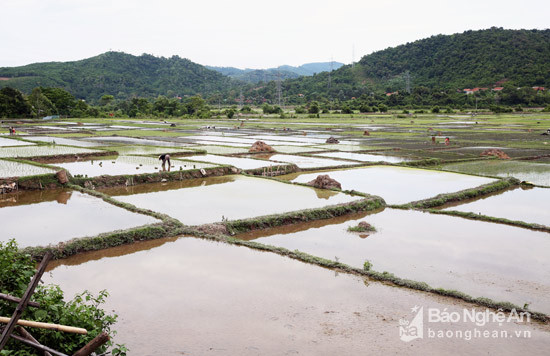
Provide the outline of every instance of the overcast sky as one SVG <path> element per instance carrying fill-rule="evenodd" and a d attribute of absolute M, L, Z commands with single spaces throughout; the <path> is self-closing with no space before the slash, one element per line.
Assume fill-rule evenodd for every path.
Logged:
<path fill-rule="evenodd" d="M 304 63 L 334 60 L 350 64 L 354 53 L 355 60 L 374 51 L 439 34 L 449 34 L 495 26 L 513 29 L 542 29 L 550 27 L 550 0 L 533 0 L 522 2 L 507 0 L 356 0 L 335 0 L 331 1 L 289 0 L 264 1 L 258 0 L 197 1 L 139 0 L 1 0 L 0 43 L 0 66 L 15 66 L 37 62 L 78 60 L 113 50 L 139 55 L 145 53 L 167 57 L 178 55 L 204 65 L 262 68 L 273 67 L 284 64 L 299 65 Z"/>

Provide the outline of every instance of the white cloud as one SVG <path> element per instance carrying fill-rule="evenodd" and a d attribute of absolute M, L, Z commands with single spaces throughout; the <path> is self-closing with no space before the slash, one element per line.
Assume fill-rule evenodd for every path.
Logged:
<path fill-rule="evenodd" d="M 336 61 L 351 62 L 352 46 L 355 45 L 355 59 L 374 51 L 442 33 L 447 34 L 495 26 L 509 28 L 548 28 L 546 16 L 550 11 L 550 3 L 540 0 L 530 1 L 528 7 L 509 0 L 463 1 L 430 0 L 404 1 L 393 0 L 361 1 L 344 0 L 338 1 L 255 1 L 247 0 L 194 2 L 159 0 L 154 1 L 124 0 L 111 1 L 99 0 L 6 0 L 2 6 L 3 19 L 0 23 L 1 43 L 0 66 L 13 66 L 35 62 L 76 60 L 96 55 L 112 49 L 135 54 L 148 53 L 165 56 L 180 55 L 202 64 L 259 68 L 288 64 L 296 65 L 313 61 L 329 61 L 332 55 Z"/>

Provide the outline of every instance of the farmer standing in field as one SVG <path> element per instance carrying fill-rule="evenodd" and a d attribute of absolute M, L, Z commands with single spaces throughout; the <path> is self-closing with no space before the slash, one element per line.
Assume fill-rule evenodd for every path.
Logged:
<path fill-rule="evenodd" d="M 168 163 L 168 171 L 170 171 L 171 164 L 170 159 L 170 158 L 169 154 L 163 154 L 159 156 L 159 160 L 162 160 L 162 170 L 164 171 L 166 170 L 165 165 L 167 161 Z"/>

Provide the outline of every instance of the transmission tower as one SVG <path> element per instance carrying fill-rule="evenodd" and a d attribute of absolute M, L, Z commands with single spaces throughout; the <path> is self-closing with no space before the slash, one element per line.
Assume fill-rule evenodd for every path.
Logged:
<path fill-rule="evenodd" d="M 352 47 L 352 68 L 356 67 L 355 66 L 355 44 L 353 44 Z"/>
<path fill-rule="evenodd" d="M 277 90 L 278 102 L 278 106 L 281 107 L 281 99 L 282 95 L 281 82 L 281 78 L 280 71 L 277 71 Z"/>
<path fill-rule="evenodd" d="M 330 65 L 330 69 L 328 73 L 328 81 L 327 88 L 330 93 L 331 85 L 331 73 L 333 70 L 333 58 L 331 57 Z"/>
<path fill-rule="evenodd" d="M 244 98 L 243 96 L 242 87 L 240 90 L 239 105 L 241 106 L 238 108 L 242 109 L 243 105 Z"/>
<path fill-rule="evenodd" d="M 408 69 L 405 73 L 406 89 L 407 93 L 411 94 L 410 77 L 410 72 Z"/>

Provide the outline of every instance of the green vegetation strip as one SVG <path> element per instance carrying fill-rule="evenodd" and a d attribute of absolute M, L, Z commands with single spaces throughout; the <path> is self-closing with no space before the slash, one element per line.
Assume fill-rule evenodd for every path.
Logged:
<path fill-rule="evenodd" d="M 479 186 L 475 188 L 463 190 L 453 193 L 440 194 L 434 197 L 401 205 L 395 205 L 390 207 L 402 209 L 427 209 L 440 206 L 450 202 L 456 202 L 465 200 L 486 195 L 490 193 L 501 191 L 511 187 L 519 185 L 521 182 L 517 178 L 509 177 L 494 182 Z"/>
<path fill-rule="evenodd" d="M 455 216 L 470 219 L 503 224 L 525 228 L 539 231 L 550 232 L 550 227 L 544 225 L 515 220 L 511 220 L 503 218 L 499 218 L 485 215 L 478 214 L 471 212 L 467 212 L 452 210 L 448 210 L 426 209 L 425 211 L 436 214 Z"/>
<path fill-rule="evenodd" d="M 28 176 L 20 177 L 16 177 L 4 178 L 0 179 L 0 184 L 3 184 L 15 182 L 19 190 L 35 190 L 50 189 L 57 188 L 62 186 L 59 182 L 55 174 L 53 173 L 51 174 L 45 174 Z"/>
<path fill-rule="evenodd" d="M 94 152 L 80 153 L 74 153 L 62 154 L 50 156 L 36 156 L 26 157 L 24 156 L 16 158 L 25 158 L 26 160 L 40 162 L 42 163 L 55 162 L 70 158 L 74 158 L 79 159 L 99 157 L 108 156 L 117 156 L 119 152 L 113 151 L 103 151 L 99 150 Z"/>
<path fill-rule="evenodd" d="M 201 169 L 183 170 L 176 170 L 169 172 L 159 172 L 134 175 L 125 175 L 109 176 L 107 175 L 89 178 L 83 177 L 71 177 L 70 182 L 81 187 L 88 187 L 91 185 L 95 187 L 109 187 L 127 185 L 134 185 L 146 183 L 156 183 L 164 181 L 174 181 L 201 178 L 212 176 L 219 176 L 232 174 L 232 168 L 228 166 L 217 166 L 219 167 L 204 168 L 205 175 L 201 174 Z"/>
<path fill-rule="evenodd" d="M 264 216 L 256 218 L 229 221 L 224 222 L 227 232 L 232 235 L 249 231 L 299 223 L 316 220 L 327 219 L 357 212 L 375 210 L 384 207 L 385 203 L 382 198 L 375 196 L 370 197 L 356 201 L 314 209 L 308 209 L 287 213 Z"/>
<path fill-rule="evenodd" d="M 294 164 L 282 164 L 280 165 L 272 166 L 253 169 L 244 170 L 243 172 L 248 175 L 257 176 L 271 176 L 271 177 L 279 175 L 283 175 L 293 173 L 300 171 L 300 169 Z M 276 181 L 281 181 L 280 179 Z"/>

